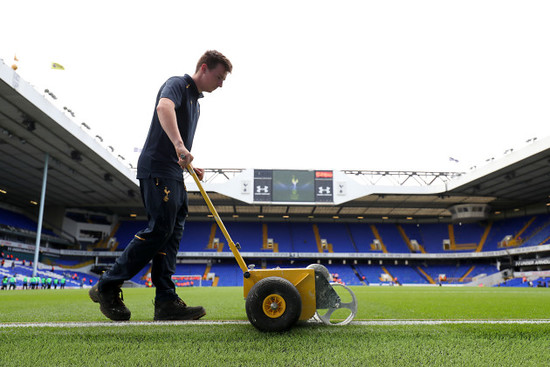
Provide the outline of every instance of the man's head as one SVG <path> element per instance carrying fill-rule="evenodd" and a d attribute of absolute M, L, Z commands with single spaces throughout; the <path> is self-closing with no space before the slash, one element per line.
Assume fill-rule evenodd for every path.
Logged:
<path fill-rule="evenodd" d="M 213 50 L 209 50 L 202 55 L 197 64 L 195 73 L 193 77 L 200 92 L 211 92 L 219 87 L 222 87 L 223 83 L 228 73 L 231 73 L 232 69 L 232 64 L 224 55 L 217 51 Z"/>

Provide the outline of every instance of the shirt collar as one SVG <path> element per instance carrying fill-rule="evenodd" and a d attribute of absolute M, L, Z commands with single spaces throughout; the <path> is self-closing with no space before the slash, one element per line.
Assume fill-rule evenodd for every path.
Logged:
<path fill-rule="evenodd" d="M 202 93 L 199 93 L 198 89 L 195 82 L 191 76 L 185 73 L 184 78 L 189 84 L 192 89 L 192 91 L 194 95 L 198 100 L 198 98 L 202 98 L 204 97 Z"/>

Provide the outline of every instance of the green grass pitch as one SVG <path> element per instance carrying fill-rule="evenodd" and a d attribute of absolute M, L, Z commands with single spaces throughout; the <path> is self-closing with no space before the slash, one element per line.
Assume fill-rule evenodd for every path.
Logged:
<path fill-rule="evenodd" d="M 208 315 L 199 322 L 172 324 L 152 323 L 154 290 L 141 288 L 124 289 L 125 302 L 132 311 L 132 324 L 110 322 L 100 313 L 98 305 L 89 300 L 86 289 L 0 291 L 0 366 L 344 366 L 548 366 L 550 358 L 550 288 L 398 287 L 366 287 L 352 287 L 358 299 L 359 308 L 354 323 L 344 326 L 327 326 L 314 323 L 300 323 L 287 333 L 261 333 L 247 322 L 241 287 L 177 289 L 180 296 L 190 305 L 204 305 Z M 456 320 L 452 323 L 435 324 L 426 322 L 408 323 L 403 320 Z M 398 324 L 376 321 L 401 320 Z M 503 323 L 483 323 L 488 320 Z M 220 323 L 214 321 L 240 321 Z"/>

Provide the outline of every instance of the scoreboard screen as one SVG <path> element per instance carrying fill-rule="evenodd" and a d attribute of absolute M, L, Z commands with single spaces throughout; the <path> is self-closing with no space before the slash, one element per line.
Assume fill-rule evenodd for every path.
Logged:
<path fill-rule="evenodd" d="M 295 170 L 254 170 L 254 201 L 261 202 L 285 202 L 294 203 L 333 202 L 333 171 Z"/>
<path fill-rule="evenodd" d="M 314 202 L 314 171 L 281 171 L 277 170 L 273 172 L 273 194 L 272 201 L 279 202 Z"/>

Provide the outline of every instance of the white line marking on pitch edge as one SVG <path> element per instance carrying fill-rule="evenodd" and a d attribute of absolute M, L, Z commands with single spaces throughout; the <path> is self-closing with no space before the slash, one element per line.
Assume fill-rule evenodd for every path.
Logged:
<path fill-rule="evenodd" d="M 550 324 L 550 319 L 531 320 L 523 319 L 511 319 L 509 320 L 379 320 L 357 321 L 351 322 L 351 324 L 366 326 L 371 325 L 379 326 L 390 325 L 436 325 L 459 324 Z"/>
<path fill-rule="evenodd" d="M 132 326 L 185 325 L 238 325 L 249 324 L 249 321 L 240 320 L 218 321 L 211 321 L 203 320 L 201 321 L 151 321 L 101 322 L 55 322 L 33 323 L 10 323 L 0 324 L 0 329 L 5 328 L 40 328 L 44 327 L 61 328 L 107 327 Z M 550 324 L 550 319 L 529 320 L 525 319 L 495 320 L 389 320 L 373 320 L 353 321 L 349 325 L 372 326 L 419 325 L 441 325 L 464 324 Z"/>
<path fill-rule="evenodd" d="M 0 324 L 0 328 L 14 328 L 37 327 L 69 328 L 89 327 L 136 326 L 146 326 L 150 325 L 154 326 L 159 325 L 213 325 L 236 324 L 245 324 L 249 321 L 130 321 L 112 322 L 106 321 L 104 322 L 55 322 L 33 323 L 16 323 Z"/>

